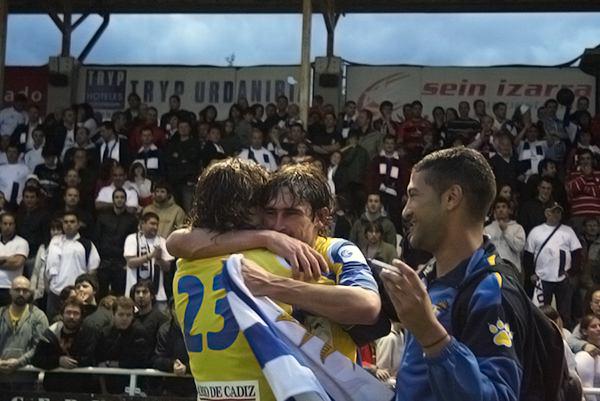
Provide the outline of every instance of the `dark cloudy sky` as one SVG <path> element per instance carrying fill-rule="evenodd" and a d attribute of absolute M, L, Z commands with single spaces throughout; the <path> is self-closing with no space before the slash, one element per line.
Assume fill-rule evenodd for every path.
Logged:
<path fill-rule="evenodd" d="M 336 54 L 350 61 L 374 64 L 474 65 L 521 64 L 555 65 L 575 58 L 587 47 L 594 47 L 600 44 L 600 13 L 555 13 L 546 14 L 351 14 L 340 19 L 336 32 Z M 300 60 L 301 15 L 112 15 L 109 27 L 88 57 L 85 63 L 180 64 L 226 65 L 225 58 L 234 52 L 237 66 L 268 64 L 297 64 Z M 44 65 L 50 56 L 60 53 L 60 35 L 48 15 L 9 15 L 8 31 L 7 65 Z M 77 56 L 101 21 L 99 16 L 91 16 L 74 32 L 72 52 Z M 326 32 L 322 18 L 319 14 L 313 18 L 312 57 L 325 54 Z"/>

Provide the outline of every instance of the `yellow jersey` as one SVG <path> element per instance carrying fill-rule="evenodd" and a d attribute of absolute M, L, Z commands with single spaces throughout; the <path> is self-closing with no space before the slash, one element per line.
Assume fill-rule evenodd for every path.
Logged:
<path fill-rule="evenodd" d="M 189 355 L 191 371 L 196 383 L 199 400 L 243 399 L 247 400 L 276 401 L 258 363 L 246 339 L 240 329 L 229 307 L 222 279 L 222 273 L 224 256 L 195 260 L 180 259 L 173 283 L 173 291 L 176 315 L 182 329 Z M 254 261 L 273 274 L 290 277 L 292 272 L 284 260 L 264 249 L 256 249 L 243 252 L 244 256 Z M 286 311 L 290 312 L 291 308 L 285 307 Z"/>
<path fill-rule="evenodd" d="M 195 260 L 180 259 L 173 283 L 176 316 L 182 328 L 189 355 L 191 371 L 196 383 L 199 400 L 207 401 L 225 399 L 236 399 L 274 401 L 274 397 L 258 363 L 246 339 L 240 330 L 228 304 L 222 278 L 223 261 L 226 256 Z M 378 290 L 364 258 L 356 246 L 344 240 L 320 237 L 316 240 L 315 249 L 323 255 L 328 263 L 331 272 L 318 281 L 324 285 L 357 285 Z M 324 318 L 304 315 L 302 320 L 307 329 L 353 360 L 356 361 L 356 345 L 342 327 Z M 285 277 L 291 277 L 291 269 L 285 260 L 264 249 L 256 249 L 242 252 L 245 257 L 252 260 L 273 274 Z M 279 304 L 286 312 L 292 313 L 291 306 Z M 369 274 L 362 274 L 365 266 Z"/>

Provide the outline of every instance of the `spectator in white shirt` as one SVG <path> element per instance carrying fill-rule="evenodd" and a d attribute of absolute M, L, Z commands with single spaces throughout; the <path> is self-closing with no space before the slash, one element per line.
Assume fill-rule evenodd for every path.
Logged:
<path fill-rule="evenodd" d="M 66 212 L 63 216 L 63 235 L 53 237 L 48 247 L 48 252 L 46 262 L 46 277 L 48 284 L 48 296 L 46 312 L 50 318 L 54 317 L 58 312 L 60 308 L 60 293 L 66 286 L 74 285 L 76 277 L 84 273 L 89 273 L 97 269 L 100 261 L 99 255 L 95 246 L 89 239 L 81 237 L 79 233 L 79 219 L 76 213 L 70 212 Z"/>
<path fill-rule="evenodd" d="M 17 277 L 22 275 L 25 261 L 29 253 L 29 247 L 27 241 L 16 234 L 16 218 L 14 214 L 7 212 L 0 216 L 0 306 L 4 306 L 11 303 L 10 290 L 13 280 Z"/>
<path fill-rule="evenodd" d="M 27 151 L 24 156 L 24 161 L 30 171 L 34 171 L 38 164 L 43 164 L 45 161 L 42 153 L 45 143 L 45 134 L 42 128 L 39 126 L 32 131 L 33 144 L 30 150 Z"/>
<path fill-rule="evenodd" d="M 0 191 L 4 193 L 7 200 L 15 209 L 20 202 L 25 182 L 30 172 L 29 168 L 19 159 L 19 153 L 17 145 L 10 144 L 7 149 L 6 154 L 8 163 L 0 166 Z"/>
<path fill-rule="evenodd" d="M 27 102 L 27 97 L 20 93 L 15 96 L 15 100 L 12 106 L 6 108 L 0 111 L 0 135 L 5 136 L 11 136 L 18 125 L 25 124 L 27 119 L 27 115 L 25 111 L 25 107 Z"/>
<path fill-rule="evenodd" d="M 124 245 L 124 251 L 123 255 L 127 262 L 126 268 L 127 272 L 125 293 L 129 294 L 131 289 L 139 280 L 146 279 L 150 280 L 153 284 L 156 296 L 156 300 L 163 309 L 166 305 L 167 298 L 164 283 L 164 272 L 168 272 L 174 259 L 167 251 L 165 239 L 158 235 L 159 219 L 158 215 L 152 212 L 146 212 L 141 219 L 141 228 L 140 232 L 129 235 L 126 239 Z"/>
<path fill-rule="evenodd" d="M 581 243 L 572 228 L 561 223 L 563 209 L 561 205 L 556 202 L 549 207 L 545 209 L 546 222 L 533 228 L 528 237 L 525 249 L 524 262 L 526 278 L 530 276 L 527 274 L 536 271 L 531 277 L 532 281 L 540 280 L 544 304 L 550 305 L 554 296 L 556 299 L 557 309 L 567 328 L 572 328 L 571 306 L 572 292 L 567 273 L 571 275 L 575 274 L 580 267 L 581 255 Z"/>
<path fill-rule="evenodd" d="M 484 228 L 484 232 L 490 239 L 495 246 L 500 256 L 514 264 L 520 272 L 522 271 L 521 262 L 522 253 L 525 245 L 526 235 L 523 227 L 515 221 L 511 219 L 511 212 L 510 201 L 502 197 L 498 197 L 495 201 L 492 207 L 494 217 L 494 221 Z"/>
<path fill-rule="evenodd" d="M 520 133 L 515 140 L 517 147 L 518 160 L 523 163 L 523 168 L 525 171 L 525 182 L 532 175 L 538 173 L 538 165 L 546 156 L 548 145 L 546 141 L 540 139 L 540 135 L 538 127 L 535 125 L 531 125 L 524 133 L 526 139 L 522 140 L 522 133 Z"/>
<path fill-rule="evenodd" d="M 244 149 L 240 152 L 239 157 L 246 160 L 250 160 L 264 167 L 267 171 L 272 172 L 277 171 L 277 163 L 273 154 L 263 146 L 264 136 L 262 131 L 257 128 L 253 128 L 251 132 L 250 147 Z"/>
<path fill-rule="evenodd" d="M 124 168 L 120 165 L 116 165 L 112 167 L 111 176 L 111 184 L 102 188 L 99 192 L 95 202 L 95 208 L 99 211 L 113 209 L 113 191 L 118 188 L 125 190 L 127 197 L 127 203 L 126 201 L 127 210 L 132 213 L 137 213 L 139 206 L 138 194 L 135 189 L 131 188 L 132 187 L 126 188 L 124 187 L 126 176 Z"/>

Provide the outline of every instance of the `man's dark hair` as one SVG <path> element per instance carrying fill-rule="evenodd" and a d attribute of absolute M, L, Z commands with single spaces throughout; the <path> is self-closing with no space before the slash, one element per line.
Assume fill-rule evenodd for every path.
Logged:
<path fill-rule="evenodd" d="M 135 293 L 138 288 L 144 288 L 148 289 L 148 290 L 152 296 L 153 301 L 154 300 L 156 295 L 156 292 L 154 288 L 153 282 L 149 279 L 140 279 L 131 287 L 129 297 L 134 300 Z"/>
<path fill-rule="evenodd" d="M 84 282 L 88 282 L 94 289 L 94 291 L 98 291 L 99 285 L 97 278 L 93 274 L 85 273 L 78 276 L 75 281 L 75 288 L 80 283 Z"/>
<path fill-rule="evenodd" d="M 118 308 L 120 307 L 123 309 L 130 309 L 133 311 L 135 308 L 135 304 L 133 300 L 131 298 L 123 296 L 120 296 L 113 302 L 112 307 L 113 314 L 116 313 Z"/>
<path fill-rule="evenodd" d="M 507 106 L 506 103 L 502 102 L 496 102 L 495 104 L 494 102 L 492 109 L 494 112 L 499 108 L 502 106 L 506 107 Z"/>
<path fill-rule="evenodd" d="M 102 128 L 105 128 L 103 129 L 114 131 L 114 123 L 111 121 L 103 121 L 102 124 Z"/>
<path fill-rule="evenodd" d="M 424 172 L 425 182 L 432 187 L 440 195 L 453 185 L 459 185 L 462 189 L 466 202 L 466 209 L 470 214 L 473 221 L 483 221 L 496 194 L 496 185 L 493 171 L 483 156 L 475 150 L 467 148 L 458 147 L 439 151 L 429 154 L 414 166 L 413 172 Z"/>
<path fill-rule="evenodd" d="M 592 158 L 593 161 L 593 153 L 590 149 L 584 148 L 580 148 L 582 149 L 578 149 L 577 152 L 576 151 L 578 157 L 579 157 L 586 154 L 590 155 Z"/>
<path fill-rule="evenodd" d="M 127 199 L 127 195 L 126 191 L 122 188 L 117 188 L 113 191 L 112 196 L 113 201 L 114 199 L 114 197 L 117 192 L 120 192 L 124 194 L 125 198 L 126 199 Z"/>
<path fill-rule="evenodd" d="M 16 214 L 12 212 L 8 211 L 4 212 L 0 215 L 0 223 L 6 217 L 11 217 L 16 223 L 17 217 L 16 219 Z"/>
<path fill-rule="evenodd" d="M 34 194 L 39 198 L 41 197 L 41 190 L 37 187 L 30 186 L 26 186 L 23 190 L 23 194 L 27 193 Z"/>
<path fill-rule="evenodd" d="M 128 96 L 127 99 L 129 100 L 131 98 L 136 98 L 141 101 L 141 100 L 140 96 L 136 93 L 135 92 L 131 92 Z"/>
<path fill-rule="evenodd" d="M 42 157 L 46 157 L 59 156 L 59 153 L 54 145 L 53 145 L 49 143 L 43 146 L 42 153 Z"/>
<path fill-rule="evenodd" d="M 176 99 L 180 104 L 181 102 L 180 96 L 176 95 L 172 95 L 169 97 L 169 101 L 171 99 Z"/>
<path fill-rule="evenodd" d="M 67 211 L 62 214 L 62 218 L 64 219 L 64 217 L 69 216 L 74 216 L 76 219 L 78 223 L 80 220 L 78 213 L 74 211 Z"/>
<path fill-rule="evenodd" d="M 69 296 L 61 303 L 60 314 L 62 315 L 67 306 L 74 306 L 79 308 L 82 314 L 84 309 L 84 305 L 82 301 L 76 296 Z M 63 290 L 63 292 L 66 288 L 69 292 L 74 289 L 74 287 L 72 286 L 67 286 Z"/>
<path fill-rule="evenodd" d="M 22 93 L 17 93 L 15 97 L 15 103 L 19 102 L 22 103 L 27 103 L 28 100 L 26 95 Z"/>
<path fill-rule="evenodd" d="M 309 204 L 311 208 L 311 217 L 317 211 L 325 207 L 332 211 L 334 204 L 334 199 L 330 192 L 328 183 L 326 178 L 322 172 L 312 164 L 307 163 L 303 164 L 294 164 L 285 166 L 273 174 L 265 187 L 262 198 L 262 204 L 267 205 L 272 201 L 281 196 L 282 190 L 287 189 L 291 198 L 293 207 L 301 203 L 305 202 Z"/>
<path fill-rule="evenodd" d="M 542 176 L 540 179 L 540 183 L 539 181 L 538 186 L 543 182 L 545 182 L 551 185 L 553 188 L 554 190 L 554 184 L 552 180 L 550 178 Z"/>
<path fill-rule="evenodd" d="M 372 232 L 374 231 L 383 234 L 383 227 L 380 221 L 373 221 L 368 223 L 364 231 L 365 236 L 367 232 Z"/>
<path fill-rule="evenodd" d="M 423 106 L 422 102 L 418 100 L 414 100 L 411 104 L 411 106 L 415 106 L 417 105 L 423 107 Z"/>
<path fill-rule="evenodd" d="M 385 107 L 392 107 L 393 109 L 393 103 L 391 101 L 385 100 L 380 103 L 379 109 L 380 111 Z"/>
<path fill-rule="evenodd" d="M 395 143 L 397 139 L 398 138 L 394 135 L 388 134 L 384 136 L 383 141 L 384 142 L 388 140 L 393 140 Z"/>
<path fill-rule="evenodd" d="M 302 124 L 297 122 L 293 123 L 289 127 L 291 131 L 291 128 L 297 127 L 301 128 L 299 129 L 304 132 L 304 128 Z"/>
<path fill-rule="evenodd" d="M 557 165 L 556 161 L 552 160 L 554 159 L 545 158 L 539 162 L 538 167 L 538 174 L 541 176 L 544 169 L 545 169 L 551 164 Z"/>
<path fill-rule="evenodd" d="M 143 214 L 141 218 L 141 222 L 145 223 L 149 221 L 151 219 L 155 219 L 158 221 L 160 221 L 159 217 L 156 213 L 152 212 L 147 212 Z"/>
<path fill-rule="evenodd" d="M 359 111 L 360 112 L 365 113 L 369 121 L 372 121 L 373 115 L 373 114 L 370 110 L 366 109 L 363 109 Z"/>
<path fill-rule="evenodd" d="M 544 108 L 548 107 L 549 104 L 553 103 L 557 105 L 558 105 L 558 104 L 557 100 L 556 100 L 552 98 L 549 99 L 544 102 Z"/>
<path fill-rule="evenodd" d="M 497 196 L 494 201 L 492 205 L 492 209 L 493 209 L 499 204 L 506 204 L 510 209 L 510 200 L 505 198 L 506 197 L 498 196 Z"/>
<path fill-rule="evenodd" d="M 165 180 L 164 179 L 162 180 L 158 180 L 154 185 L 153 190 L 160 189 L 165 189 L 169 195 L 172 194 L 172 188 L 170 184 Z"/>
<path fill-rule="evenodd" d="M 412 109 L 412 103 L 407 103 L 403 104 L 402 109 L 404 113 L 407 109 L 413 110 Z"/>
<path fill-rule="evenodd" d="M 345 106 L 352 105 L 350 104 L 356 105 L 356 102 L 352 100 L 349 100 L 345 102 Z"/>
<path fill-rule="evenodd" d="M 235 229 L 253 227 L 253 221 L 249 210 L 261 206 L 261 193 L 268 180 L 268 173 L 261 167 L 255 163 L 235 158 L 228 158 L 211 164 L 200 176 L 196 187 L 194 204 L 190 219 L 192 227 L 204 228 L 221 233 Z"/>

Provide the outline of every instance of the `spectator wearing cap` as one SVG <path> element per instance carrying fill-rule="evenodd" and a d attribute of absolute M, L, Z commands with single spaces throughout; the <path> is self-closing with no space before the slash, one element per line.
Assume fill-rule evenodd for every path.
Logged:
<path fill-rule="evenodd" d="M 22 162 L 17 145 L 11 144 L 6 150 L 6 155 L 7 163 L 0 165 L 0 191 L 4 193 L 6 199 L 11 207 L 16 209 L 17 205 L 20 203 L 23 189 L 27 178 L 30 173 L 30 171 L 26 164 Z"/>
<path fill-rule="evenodd" d="M 572 298 L 572 291 L 569 278 L 576 275 L 580 269 L 581 257 L 581 243 L 572 228 L 561 223 L 564 210 L 562 206 L 555 202 L 549 207 L 545 209 L 546 222 L 536 227 L 528 234 L 524 257 L 525 277 L 533 282 L 540 281 L 543 298 L 538 300 L 549 306 L 555 297 L 557 308 L 567 328 L 572 328 L 571 302 Z"/>
<path fill-rule="evenodd" d="M 37 176 L 44 191 L 50 203 L 51 207 L 57 206 L 60 198 L 60 190 L 62 181 L 63 173 L 62 167 L 59 162 L 58 153 L 52 144 L 46 144 L 42 151 L 42 156 L 44 159 L 44 163 L 37 166 L 33 171 Z"/>
<path fill-rule="evenodd" d="M 10 213 L 4 213 L 0 218 L 0 306 L 4 306 L 10 304 L 11 300 L 10 290 L 13 280 L 17 277 L 22 275 L 25 261 L 29 253 L 29 247 L 27 241 L 16 234 L 16 219 L 14 214 Z"/>
<path fill-rule="evenodd" d="M 572 224 L 576 230 L 581 231 L 582 224 L 585 219 L 589 217 L 600 217 L 600 171 L 596 170 L 593 165 L 593 155 L 591 151 L 587 149 L 583 149 L 578 152 L 577 163 L 577 170 L 571 173 L 567 181 L 567 191 L 571 207 Z"/>
<path fill-rule="evenodd" d="M 41 193 L 39 189 L 32 186 L 27 186 L 23 192 L 23 199 L 19 207 L 16 215 L 17 219 L 17 233 L 29 242 L 30 254 L 34 258 L 41 244 L 45 242 L 48 237 L 48 224 L 50 220 L 50 216 L 46 208 L 42 207 L 41 197 Z"/>
<path fill-rule="evenodd" d="M 500 256 L 504 259 L 509 261 L 515 265 L 520 273 L 522 273 L 521 259 L 526 239 L 524 228 L 511 218 L 512 209 L 511 211 L 510 200 L 498 196 L 492 206 L 494 220 L 484 228 L 484 232 L 490 239 L 495 246 Z"/>
<path fill-rule="evenodd" d="M 11 136 L 19 124 L 25 124 L 27 119 L 27 115 L 25 111 L 25 107 L 27 102 L 27 98 L 24 94 L 20 93 L 15 96 L 13 105 L 3 109 L 0 112 L 0 135 L 5 136 Z"/>
<path fill-rule="evenodd" d="M 43 311 L 31 304 L 32 296 L 29 279 L 22 276 L 17 276 L 12 280 L 10 292 L 11 301 L 9 305 L 0 308 L 0 390 L 28 390 L 34 384 L 37 374 L 33 376 L 29 373 L 14 373 L 16 369 L 23 367 L 31 362 L 36 346 L 42 334 L 48 327 L 48 321 Z"/>
<path fill-rule="evenodd" d="M 26 151 L 23 158 L 24 162 L 28 167 L 30 171 L 34 171 L 37 166 L 44 163 L 44 159 L 42 154 L 45 143 L 45 134 L 41 126 L 37 126 L 33 131 L 31 135 L 33 139 L 31 148 Z"/>

